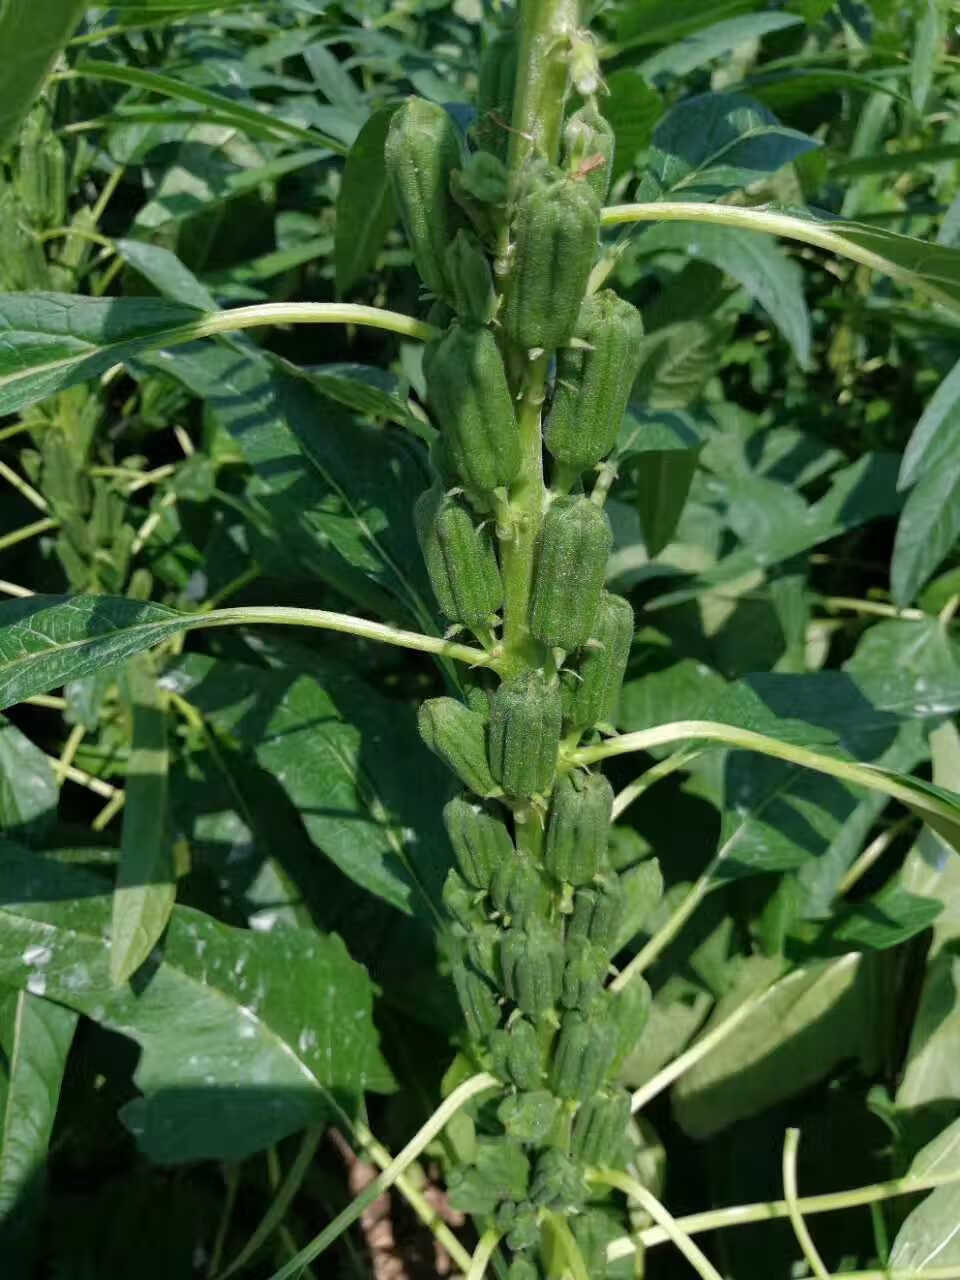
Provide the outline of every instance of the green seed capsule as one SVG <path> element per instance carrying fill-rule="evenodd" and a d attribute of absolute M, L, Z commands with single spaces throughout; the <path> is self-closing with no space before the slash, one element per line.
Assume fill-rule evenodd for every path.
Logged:
<path fill-rule="evenodd" d="M 442 891 L 442 899 L 448 914 L 469 933 L 486 922 L 486 917 L 481 905 L 481 896 L 476 889 L 469 886 L 455 869 L 451 868 L 448 872 Z"/>
<path fill-rule="evenodd" d="M 493 774 L 510 795 L 523 797 L 546 792 L 554 779 L 560 737 L 562 716 L 559 690 L 555 682 L 548 682 L 541 672 L 533 671 L 501 684 L 492 698 L 489 738 L 490 762 Z"/>
<path fill-rule="evenodd" d="M 529 1160 L 518 1143 L 502 1138 L 478 1140 L 474 1160 L 471 1165 L 455 1170 L 448 1183 L 451 1194 L 451 1205 L 465 1212 L 485 1215 L 494 1213 L 503 1201 L 522 1201 L 526 1195 L 529 1178 Z"/>
<path fill-rule="evenodd" d="M 473 236 L 461 229 L 447 250 L 446 257 L 446 274 L 457 313 L 466 321 L 482 325 L 488 323 L 494 316 L 497 301 L 490 266 L 486 255 Z"/>
<path fill-rule="evenodd" d="M 385 164 L 416 267 L 425 286 L 435 294 L 446 296 L 448 291 L 443 257 L 461 221 L 459 210 L 450 193 L 450 174 L 461 164 L 461 146 L 456 127 L 450 115 L 441 106 L 412 96 L 393 114 L 385 142 Z"/>
<path fill-rule="evenodd" d="M 550 1071 L 550 1082 L 553 1089 L 559 1096 L 584 1101 L 597 1092 L 603 1084 L 617 1051 L 617 1027 L 604 1010 L 599 1014 L 593 1011 L 588 1017 L 578 1011 L 565 1014 L 556 1044 Z"/>
<path fill-rule="evenodd" d="M 510 928 L 502 936 L 500 947 L 500 962 L 504 993 L 528 1016 L 537 1017 L 551 1009 L 558 998 L 564 967 L 563 943 L 542 924 L 538 929 L 531 920 L 526 929 Z"/>
<path fill-rule="evenodd" d="M 558 352 L 555 393 L 544 433 L 547 447 L 555 459 L 578 473 L 589 469 L 610 453 L 616 442 L 642 356 L 643 321 L 638 310 L 609 289 L 584 299 L 580 307 L 574 337 L 589 345 L 566 347 Z"/>
<path fill-rule="evenodd" d="M 486 492 L 509 485 L 517 474 L 521 460 L 520 443 L 514 410 L 502 359 L 493 334 L 490 329 L 455 324 L 438 344 L 430 359 L 426 372 L 428 399 L 444 433 L 451 457 L 459 474 L 470 488 Z"/>
<path fill-rule="evenodd" d="M 518 43 L 514 32 L 504 32 L 490 42 L 481 61 L 477 94 L 477 121 L 474 131 L 478 146 L 505 159 L 509 143 L 509 123 L 512 117 L 518 64 Z"/>
<path fill-rule="evenodd" d="M 586 1189 L 581 1171 L 567 1155 L 555 1148 L 544 1152 L 538 1159 L 530 1185 L 531 1199 L 541 1206 L 573 1211 L 583 1205 L 586 1196 Z"/>
<path fill-rule="evenodd" d="M 500 790 L 490 772 L 486 748 L 486 726 L 483 717 L 453 698 L 441 697 L 428 700 L 421 705 L 418 715 L 418 725 L 421 736 L 426 745 L 450 767 L 470 790 L 481 796 L 487 797 L 498 794 Z"/>
<path fill-rule="evenodd" d="M 466 940 L 466 953 L 471 965 L 478 972 L 495 983 L 499 981 L 499 947 L 501 932 L 494 923 L 475 924 L 469 931 Z"/>
<path fill-rule="evenodd" d="M 526 1257 L 515 1257 L 511 1263 L 507 1275 L 507 1280 L 541 1280 L 541 1272 L 535 1263 Z M 519 1247 L 511 1243 L 511 1247 Z"/>
<path fill-rule="evenodd" d="M 564 164 L 570 175 L 580 175 L 591 187 L 602 204 L 606 201 L 611 183 L 615 141 L 614 129 L 592 103 L 587 103 L 571 116 L 565 126 L 563 135 L 564 147 Z"/>
<path fill-rule="evenodd" d="M 530 626 L 534 636 L 550 647 L 570 651 L 586 643 L 592 633 L 603 588 L 607 562 L 612 546 L 612 534 L 605 513 L 586 497 L 559 499 L 553 503 L 545 516 L 539 540 L 537 567 L 534 579 Z"/>
<path fill-rule="evenodd" d="M 495 1031 L 490 1038 L 490 1046 L 494 1069 L 497 1075 L 507 1080 L 521 1090 L 538 1090 L 542 1085 L 543 1074 L 541 1049 L 534 1025 L 523 1018 L 517 1018 L 508 1029 Z"/>
<path fill-rule="evenodd" d="M 475 1041 L 484 1041 L 498 1025 L 500 1018 L 500 1011 L 495 992 L 484 979 L 464 962 L 460 961 L 453 965 L 452 972 L 455 986 L 470 1038 Z"/>
<path fill-rule="evenodd" d="M 583 939 L 575 939 L 568 941 L 560 1000 L 567 1009 L 584 1009 L 591 1005 L 599 993 L 609 965 L 609 958 L 604 950 Z"/>
<path fill-rule="evenodd" d="M 622 597 L 604 591 L 600 598 L 590 638 L 580 654 L 575 671 L 564 673 L 562 686 L 565 727 L 586 728 L 614 722 L 634 634 L 634 615 L 630 604 Z"/>
<path fill-rule="evenodd" d="M 486 889 L 500 864 L 516 857 L 514 846 L 505 824 L 481 805 L 463 796 L 449 800 L 443 811 L 444 823 L 460 869 L 468 882 L 480 889 Z"/>
<path fill-rule="evenodd" d="M 571 1143 L 572 1154 L 581 1164 L 605 1167 L 617 1165 L 624 1142 L 626 1129 L 630 1116 L 630 1095 L 621 1089 L 613 1093 L 598 1093 L 584 1102 L 578 1111 L 574 1122 Z"/>
<path fill-rule="evenodd" d="M 574 771 L 560 778 L 554 790 L 546 836 L 544 862 L 547 869 L 557 880 L 575 885 L 587 884 L 599 871 L 606 855 L 613 798 L 612 787 L 602 774 Z"/>
<path fill-rule="evenodd" d="M 574 332 L 580 307 L 596 255 L 601 204 L 588 184 L 564 176 L 544 185 L 537 185 L 519 200 L 512 225 L 513 267 L 501 318 L 506 335 L 521 348 L 553 350 L 564 345 Z"/>
<path fill-rule="evenodd" d="M 568 940 L 580 938 L 590 941 L 608 953 L 613 954 L 623 919 L 624 907 L 623 891 L 617 876 L 612 873 L 602 877 L 597 884 L 589 888 L 578 889 L 574 897 L 574 909 L 567 931 Z"/>
<path fill-rule="evenodd" d="M 522 926 L 531 918 L 544 919 L 549 909 L 550 891 L 541 874 L 528 859 L 514 856 L 500 863 L 491 880 L 489 890 L 493 904 L 499 912 Z"/>
<path fill-rule="evenodd" d="M 493 538 L 489 527 L 479 527 L 465 504 L 433 487 L 421 495 L 415 505 L 414 514 L 418 538 L 435 596 L 442 612 L 449 619 L 469 627 L 480 627 L 488 624 L 502 604 L 503 591 Z"/>
<path fill-rule="evenodd" d="M 616 1066 L 620 1065 L 636 1046 L 646 1026 L 652 1002 L 652 993 L 646 981 L 641 978 L 633 978 L 626 987 L 613 996 L 610 1002 L 610 1009 L 617 1035 L 616 1055 L 614 1061 Z"/>
<path fill-rule="evenodd" d="M 498 1118 L 509 1136 L 520 1142 L 541 1144 L 547 1137 L 559 1113 L 560 1101 L 547 1090 L 537 1090 L 522 1093 L 504 1100 L 497 1111 Z"/>

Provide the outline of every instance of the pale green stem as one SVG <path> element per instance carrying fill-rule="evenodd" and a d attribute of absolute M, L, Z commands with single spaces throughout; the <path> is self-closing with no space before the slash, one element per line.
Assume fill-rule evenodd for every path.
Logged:
<path fill-rule="evenodd" d="M 79 238 L 99 245 L 109 250 L 113 253 L 117 252 L 114 242 L 109 238 L 95 231 L 82 227 L 62 226 L 35 234 L 38 241 L 43 242 L 51 239 L 64 238 Z"/>
<path fill-rule="evenodd" d="M 287 1280 L 291 1277 L 299 1275 L 304 1265 L 318 1256 L 361 1216 L 366 1207 L 393 1185 L 399 1177 L 441 1131 L 452 1117 L 472 1098 L 481 1093 L 500 1086 L 500 1082 L 489 1073 L 479 1073 L 461 1084 L 442 1104 L 387 1168 L 309 1244 L 270 1278 L 270 1280 Z"/>
<path fill-rule="evenodd" d="M 723 1280 L 720 1274 L 702 1251 L 682 1228 L 678 1222 L 652 1193 L 639 1182 L 625 1174 L 599 1169 L 587 1169 L 588 1180 L 614 1187 L 636 1200 L 650 1216 L 664 1231 L 703 1280 Z"/>
<path fill-rule="evenodd" d="M 572 1274 L 574 1280 L 591 1280 L 580 1249 L 566 1221 L 559 1213 L 548 1211 L 542 1216 L 554 1233 L 566 1260 L 567 1266 L 567 1274 Z"/>
<path fill-rule="evenodd" d="M 13 596 L 21 598 L 31 597 L 35 592 L 18 584 L 5 580 L 0 580 L 0 592 Z"/>
<path fill-rule="evenodd" d="M 807 1227 L 798 1203 L 797 1172 L 797 1155 L 801 1131 L 797 1129 L 788 1129 L 785 1137 L 782 1162 L 784 1190 L 790 1221 L 806 1262 L 818 1280 L 831 1280 L 829 1273 Z"/>
<path fill-rule="evenodd" d="M 847 597 L 825 597 L 820 600 L 821 605 L 827 612 L 837 612 L 846 611 L 875 616 L 889 617 L 901 620 L 923 621 L 930 617 L 920 609 L 902 608 L 883 602 Z"/>
<path fill-rule="evenodd" d="M 47 501 L 38 491 L 6 464 L 0 461 L 0 477 L 8 481 L 28 502 L 39 510 L 45 513 L 49 511 L 49 507 Z"/>
<path fill-rule="evenodd" d="M 708 203 L 663 201 L 654 203 L 628 204 L 609 207 L 603 210 L 602 225 L 611 226 L 639 222 L 688 221 L 733 227 L 788 238 L 820 248 L 857 262 L 912 288 L 920 289 L 943 305 L 956 311 L 957 303 L 955 299 L 913 272 L 872 251 L 861 247 L 828 225 L 765 209 Z"/>
<path fill-rule="evenodd" d="M 225 1194 L 224 1203 L 207 1270 L 207 1280 L 212 1280 L 219 1269 L 239 1184 L 239 1171 L 235 1164 L 226 1164 L 224 1168 Z"/>
<path fill-rule="evenodd" d="M 881 792 L 915 809 L 921 801 L 926 810 L 956 825 L 959 815 L 950 805 L 931 796 L 922 795 L 884 769 L 823 754 L 745 729 L 708 721 L 681 721 L 611 739 L 599 746 L 583 748 L 569 756 L 573 765 L 588 765 L 612 757 L 690 739 L 713 741 L 744 750 L 751 750 L 834 777 L 860 787 Z"/>
<path fill-rule="evenodd" d="M 65 698 L 49 695 L 33 695 L 35 696 L 24 699 L 24 703 L 27 704 L 50 709 L 65 710 L 68 703 Z"/>
<path fill-rule="evenodd" d="M 884 854 L 898 837 L 915 821 L 914 815 L 908 814 L 881 833 L 870 843 L 855 862 L 837 887 L 835 896 L 838 900 L 846 895 Z"/>
<path fill-rule="evenodd" d="M 22 541 L 58 527 L 60 521 L 50 518 L 45 519 L 29 524 L 0 537 L 0 550 L 3 550 Z"/>
<path fill-rule="evenodd" d="M 680 751 L 647 770 L 618 794 L 615 799 L 612 810 L 612 820 L 617 820 L 629 806 L 653 785 L 665 777 L 684 768 L 695 760 L 703 752 L 694 748 Z"/>
<path fill-rule="evenodd" d="M 949 1172 L 914 1178 L 908 1177 L 888 1182 L 869 1185 L 848 1191 L 803 1198 L 796 1202 L 804 1214 L 831 1212 L 871 1205 L 899 1197 L 960 1183 L 960 1169 Z M 678 1225 L 689 1235 L 782 1219 L 789 1216 L 789 1207 L 784 1199 L 729 1207 L 688 1215 L 677 1220 Z M 612 1243 L 608 1250 L 608 1259 L 613 1260 L 626 1256 L 635 1251 L 637 1244 L 644 1248 L 652 1248 L 669 1241 L 670 1237 L 662 1227 L 656 1226 L 640 1231 L 634 1239 L 624 1237 Z"/>
<path fill-rule="evenodd" d="M 308 1171 L 322 1136 L 322 1129 L 308 1129 L 304 1135 L 298 1152 L 284 1180 L 279 1186 L 267 1211 L 245 1245 L 225 1270 L 220 1273 L 219 1280 L 224 1280 L 242 1267 L 281 1224 Z"/>
<path fill-rule="evenodd" d="M 471 1259 L 464 1280 L 482 1280 L 485 1274 L 491 1258 L 500 1240 L 500 1234 L 495 1228 L 490 1228 L 482 1236 Z"/>
<path fill-rule="evenodd" d="M 296 625 L 331 630 L 459 661 L 474 666 L 497 667 L 499 660 L 498 656 L 477 648 L 437 637 L 404 630 L 369 620 L 323 610 L 276 606 L 239 606 L 211 611 L 190 619 L 184 629 L 253 624 Z"/>

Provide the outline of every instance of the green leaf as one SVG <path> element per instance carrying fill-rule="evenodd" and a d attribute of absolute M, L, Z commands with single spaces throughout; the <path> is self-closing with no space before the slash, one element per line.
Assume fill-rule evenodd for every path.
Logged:
<path fill-rule="evenodd" d="M 267 671 L 190 655 L 164 678 L 203 713 L 217 732 L 239 742 L 264 772 L 276 778 L 317 848 L 355 882 L 398 909 L 433 921 L 450 859 L 448 841 L 438 815 L 437 797 L 448 791 L 447 775 L 419 740 L 413 717 L 334 662 L 312 659 L 307 672 L 286 664 L 282 670 Z"/>
<path fill-rule="evenodd" d="M 659 75 L 681 77 L 719 57 L 733 52 L 749 41 L 758 40 L 766 34 L 800 24 L 802 19 L 793 15 L 780 13 L 757 13 L 720 21 L 688 35 L 678 42 L 667 46 L 640 63 L 638 70 L 651 81 Z"/>
<path fill-rule="evenodd" d="M 390 120 L 396 107 L 392 106 L 376 111 L 362 127 L 347 156 L 336 206 L 335 256 L 337 294 L 342 297 L 373 266 L 388 231 L 396 219 L 395 203 L 384 165 L 384 145 Z"/>
<path fill-rule="evenodd" d="M 687 449 L 646 452 L 632 459 L 630 465 L 624 469 L 625 489 L 640 517 L 647 555 L 654 558 L 669 543 L 676 529 L 688 497 L 697 467 L 698 450 Z"/>
<path fill-rule="evenodd" d="M 894 602 L 901 606 L 910 605 L 950 553 L 960 537 L 960 439 L 955 436 L 955 457 L 944 462 L 941 468 L 927 471 L 910 493 L 898 523 L 890 571 L 891 591 Z"/>
<path fill-rule="evenodd" d="M 0 715 L 0 831 L 30 844 L 47 834 L 56 819 L 59 796 L 59 790 L 50 760 L 43 752 L 12 723 Z"/>
<path fill-rule="evenodd" d="M 904 453 L 899 478 L 899 486 L 905 489 L 915 484 L 926 475 L 945 466 L 955 467 L 958 454 L 956 441 L 960 426 L 960 362 L 958 362 L 938 386 L 913 430 Z"/>
<path fill-rule="evenodd" d="M 622 4 L 616 8 L 617 37 L 622 48 L 627 47 L 662 44 L 682 37 L 713 19 L 718 19 L 742 13 L 755 7 L 755 0 L 714 0 L 707 12 L 701 0 L 631 0 L 631 4 Z"/>
<path fill-rule="evenodd" d="M 4 59 L 4 75 L 0 93 L 0 152 L 11 141 L 22 119 L 37 100 L 45 79 L 58 55 L 87 7 L 82 0 L 46 0 L 40 8 L 26 0 L 4 0 L 0 5 L 0 45 Z"/>
<path fill-rule="evenodd" d="M 177 100 L 187 101 L 216 111 L 220 118 L 231 121 L 234 125 L 251 136 L 275 141 L 280 137 L 291 137 L 325 147 L 341 155 L 346 148 L 336 139 L 289 122 L 267 112 L 248 107 L 227 96 L 167 75 L 124 64 L 82 58 L 74 67 L 75 73 L 82 77 L 118 83 Z"/>
<path fill-rule="evenodd" d="M 853 954 L 798 969 L 772 985 L 733 1035 L 712 1050 L 679 1080 L 673 1091 L 673 1106 L 678 1122 L 689 1136 L 701 1141 L 738 1121 L 797 1094 L 828 1075 L 837 1064 L 847 1058 L 859 1056 L 870 1033 L 862 957 Z M 719 1001 L 704 1030 L 704 1035 L 730 1015 L 753 993 L 764 990 L 781 962 L 754 956 L 744 962 L 740 979 L 731 992 Z"/>
<path fill-rule="evenodd" d="M 911 62 L 911 95 L 914 106 L 919 113 L 924 111 L 933 81 L 935 72 L 941 56 L 945 51 L 947 28 L 947 16 L 938 0 L 927 0 L 917 25 Z"/>
<path fill-rule="evenodd" d="M 169 747 L 167 741 L 167 693 L 158 686 L 151 661 L 143 654 L 130 661 L 126 673 L 132 707 L 133 732 L 126 770 L 124 815 L 121 853 L 113 899 L 110 964 L 111 979 L 116 986 L 128 981 L 153 950 L 167 925 L 176 894 L 168 804 Z"/>
<path fill-rule="evenodd" d="M 611 181 L 616 181 L 622 174 L 636 167 L 652 140 L 654 129 L 665 110 L 661 95 L 644 80 L 634 68 L 621 68 L 611 73 L 607 80 L 609 95 L 604 101 L 603 113 L 614 129 L 615 146 Z"/>
<path fill-rule="evenodd" d="M 814 139 L 780 124 L 767 108 L 742 95 L 709 93 L 682 100 L 667 113 L 654 132 L 648 170 L 641 182 L 637 198 L 642 201 L 672 199 L 685 201 L 713 199 L 740 189 L 774 173 L 818 145 Z"/>
<path fill-rule="evenodd" d="M 0 1221 L 7 1227 L 20 1216 L 29 1216 L 35 1204 L 56 1114 L 65 1066 L 78 1018 L 72 1010 L 42 999 L 28 990 L 3 990 L 0 994 L 0 1172 Z M 32 955 L 39 960 L 46 954 L 43 943 L 36 943 Z"/>
<path fill-rule="evenodd" d="M 111 983 L 108 927 L 111 911 L 110 887 L 97 876 L 29 854 L 10 844 L 1 844 L 0 859 L 0 980 L 47 996 L 138 1042 L 142 1052 L 134 1079 L 145 1097 L 125 1107 L 123 1118 L 147 1156 L 158 1162 L 241 1158 L 300 1129 L 327 1121 L 336 1105 L 354 1108 L 365 1090 L 390 1090 L 393 1080 L 379 1053 L 371 1016 L 372 989 L 364 970 L 351 959 L 339 938 L 289 927 L 265 934 L 230 928 L 195 910 L 175 907 L 162 948 L 155 952 L 137 986 L 116 987 Z"/>
<path fill-rule="evenodd" d="M 960 1183 L 936 1189 L 916 1208 L 910 1213 L 897 1234 L 889 1260 L 889 1266 L 919 1274 L 935 1268 L 946 1268 L 960 1264 Z M 960 1120 L 956 1120 L 935 1139 L 920 1151 L 910 1166 L 909 1176 L 920 1177 L 933 1174 L 960 1173 Z"/>
<path fill-rule="evenodd" d="M 809 364 L 811 339 L 810 320 L 804 295 L 803 274 L 799 266 L 774 244 L 736 229 L 702 225 L 692 229 L 674 224 L 658 226 L 645 233 L 636 246 L 640 253 L 678 252 L 707 261 L 734 278 L 762 305 L 792 347 L 799 363 L 805 368 Z"/>

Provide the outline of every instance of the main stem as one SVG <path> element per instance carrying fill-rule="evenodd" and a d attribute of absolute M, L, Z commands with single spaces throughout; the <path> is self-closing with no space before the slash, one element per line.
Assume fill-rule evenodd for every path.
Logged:
<path fill-rule="evenodd" d="M 541 413 L 550 357 L 543 353 L 531 360 L 525 350 L 507 350 L 507 367 L 514 372 L 514 391 L 519 405 L 518 427 L 522 448 L 522 465 L 509 493 L 510 516 L 501 532 L 501 555 L 504 584 L 504 645 L 508 661 L 523 668 L 542 665 L 543 655 L 529 633 L 529 613 L 537 542 L 546 501 L 542 461 Z M 579 26 L 581 0 L 521 0 L 518 23 L 518 73 L 509 150 L 510 191 L 515 195 L 521 183 L 524 166 L 534 154 L 556 163 L 567 92 L 569 39 Z"/>

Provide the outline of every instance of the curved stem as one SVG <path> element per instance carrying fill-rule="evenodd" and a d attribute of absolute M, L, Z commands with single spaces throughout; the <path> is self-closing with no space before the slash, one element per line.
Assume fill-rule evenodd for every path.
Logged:
<path fill-rule="evenodd" d="M 591 1280 L 580 1249 L 567 1223 L 561 1215 L 553 1211 L 549 1211 L 544 1214 L 544 1219 L 554 1233 L 558 1243 L 566 1259 L 567 1267 L 575 1280 Z"/>
<path fill-rule="evenodd" d="M 792 239 L 846 257 L 913 288 L 920 288 L 932 298 L 953 310 L 957 310 L 957 301 L 946 292 L 891 260 L 860 246 L 826 224 L 764 209 L 697 202 L 663 201 L 652 203 L 629 204 L 607 207 L 602 213 L 602 225 L 612 226 L 638 222 L 687 221 L 739 228 Z"/>
<path fill-rule="evenodd" d="M 470 1261 L 464 1280 L 483 1280 L 487 1267 L 500 1239 L 500 1234 L 495 1228 L 490 1228 L 482 1236 Z"/>
<path fill-rule="evenodd" d="M 648 769 L 633 782 L 619 792 L 615 798 L 612 810 L 612 820 L 616 821 L 636 799 L 657 782 L 692 763 L 703 752 L 696 748 L 690 748 L 676 753 Z"/>
<path fill-rule="evenodd" d="M 407 337 L 427 342 L 439 335 L 439 330 L 425 322 L 404 314 L 361 304 L 288 302 L 260 304 L 234 308 L 214 313 L 171 333 L 165 340 L 179 342 L 267 325 L 344 323 L 382 329 Z M 180 332 L 186 335 L 181 338 L 171 336 Z"/>
<path fill-rule="evenodd" d="M 797 1174 L 796 1166 L 800 1135 L 799 1129 L 788 1129 L 785 1137 L 782 1164 L 784 1191 L 791 1223 L 805 1259 L 817 1280 L 831 1280 L 830 1274 L 819 1253 L 804 1220 L 798 1203 Z"/>
<path fill-rule="evenodd" d="M 497 654 L 442 638 L 404 630 L 370 620 L 324 610 L 276 606 L 237 606 L 213 610 L 188 621 L 185 629 L 264 623 L 279 625 L 297 625 L 331 630 L 456 660 L 474 666 L 496 668 L 500 660 Z"/>
<path fill-rule="evenodd" d="M 269 1280 L 287 1280 L 291 1277 L 299 1275 L 303 1267 L 321 1253 L 361 1216 L 366 1207 L 394 1184 L 398 1178 L 440 1132 L 451 1118 L 474 1096 L 499 1086 L 500 1082 L 489 1073 L 479 1073 L 463 1083 L 444 1101 L 427 1122 L 379 1176 L 312 1241 L 278 1271 L 271 1276 Z"/>
<path fill-rule="evenodd" d="M 683 1230 L 678 1222 L 652 1193 L 640 1183 L 627 1175 L 607 1170 L 587 1169 L 587 1176 L 589 1180 L 613 1187 L 636 1199 L 664 1231 L 703 1280 L 723 1280 L 719 1273 L 702 1251 Z"/>
<path fill-rule="evenodd" d="M 848 1191 L 801 1198 L 794 1201 L 804 1214 L 831 1212 L 875 1204 L 904 1195 L 914 1194 L 960 1183 L 960 1169 L 949 1172 L 868 1185 Z M 678 1226 L 689 1235 L 787 1218 L 789 1214 L 789 1207 L 785 1199 L 767 1202 L 759 1202 L 696 1213 L 676 1220 Z M 609 1245 L 608 1257 L 611 1261 L 634 1252 L 638 1244 L 644 1248 L 651 1248 L 667 1242 L 672 1238 L 661 1226 L 643 1229 L 634 1239 L 625 1236 Z"/>

